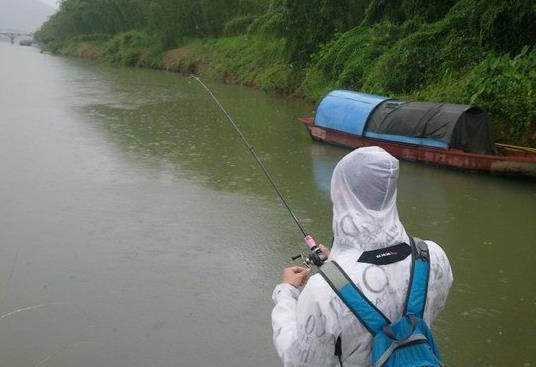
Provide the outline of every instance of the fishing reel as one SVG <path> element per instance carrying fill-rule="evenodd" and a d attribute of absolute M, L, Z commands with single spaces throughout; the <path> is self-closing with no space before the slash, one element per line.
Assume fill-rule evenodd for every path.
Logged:
<path fill-rule="evenodd" d="M 324 254 L 320 251 L 320 254 L 319 254 L 315 252 L 305 253 L 305 252 L 295 256 L 290 259 L 293 261 L 300 260 L 300 258 L 302 263 L 306 268 L 310 268 L 314 265 L 318 267 L 322 266 L 327 259 Z"/>
<path fill-rule="evenodd" d="M 324 253 L 311 235 L 307 235 L 304 240 L 306 244 L 309 249 L 309 253 L 302 253 L 291 258 L 293 262 L 294 261 L 301 259 L 305 267 L 310 268 L 314 265 L 320 268 L 324 264 L 328 257 Z"/>

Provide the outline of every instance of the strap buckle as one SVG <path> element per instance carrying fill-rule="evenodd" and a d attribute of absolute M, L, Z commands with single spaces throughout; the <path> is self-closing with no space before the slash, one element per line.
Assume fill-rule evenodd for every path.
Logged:
<path fill-rule="evenodd" d="M 386 335 L 393 340 L 398 341 L 403 341 L 411 337 L 411 336 L 415 331 L 418 321 L 417 317 L 413 314 L 409 314 L 404 317 L 411 323 L 411 328 L 407 335 L 401 338 L 397 337 L 393 330 L 391 326 L 391 324 L 388 324 L 384 325 L 382 329 L 385 335 Z"/>
<path fill-rule="evenodd" d="M 418 239 L 415 241 L 413 241 L 414 245 L 415 253 L 416 257 L 427 261 L 429 260 L 429 252 L 427 244 L 422 240 Z"/>

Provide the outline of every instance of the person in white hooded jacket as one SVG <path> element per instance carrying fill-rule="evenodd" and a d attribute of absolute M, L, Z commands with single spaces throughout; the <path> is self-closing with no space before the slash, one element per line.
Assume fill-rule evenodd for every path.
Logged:
<path fill-rule="evenodd" d="M 398 320 L 402 315 L 410 275 L 411 255 L 403 248 L 411 241 L 399 218 L 396 202 L 399 167 L 398 160 L 379 147 L 367 147 L 358 149 L 345 156 L 336 166 L 331 183 L 331 198 L 333 206 L 333 244 L 329 257 L 340 265 L 369 300 L 392 321 Z M 282 272 L 283 283 L 276 286 L 272 296 L 275 306 L 272 313 L 273 341 L 284 366 L 370 366 L 371 335 L 318 273 L 307 280 L 308 270 L 301 267 L 289 267 Z M 453 279 L 450 264 L 442 248 L 432 241 L 426 241 L 430 255 L 430 274 L 424 319 L 430 327 L 445 304 Z M 381 264 L 361 259 L 381 258 Z M 339 346 L 340 355 L 336 355 L 336 342 Z"/>

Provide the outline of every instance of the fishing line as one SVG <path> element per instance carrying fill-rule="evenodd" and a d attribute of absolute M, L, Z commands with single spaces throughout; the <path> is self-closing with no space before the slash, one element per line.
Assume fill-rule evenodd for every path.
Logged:
<path fill-rule="evenodd" d="M 306 265 L 312 263 L 320 267 L 327 259 L 312 236 L 307 233 L 285 198 L 277 186 L 270 172 L 262 160 L 258 155 L 254 147 L 247 139 L 237 124 L 223 106 L 208 86 L 198 77 L 191 74 L 191 78 L 195 79 L 208 93 L 212 99 L 224 114 L 232 126 L 263 172 L 279 198 L 288 211 L 291 217 L 303 235 L 305 243 L 311 252 L 306 256 L 299 255 L 292 260 L 302 257 Z"/>
<path fill-rule="evenodd" d="M 306 231 L 282 194 L 275 183 L 274 179 L 262 160 L 258 155 L 253 145 L 251 145 L 245 136 L 231 116 L 226 110 L 214 94 L 202 80 L 196 76 L 192 75 L 191 77 L 198 81 L 209 94 L 220 109 L 225 115 L 244 144 L 258 164 L 261 169 L 264 173 L 277 195 L 288 211 L 290 215 L 305 238 L 307 235 Z"/>

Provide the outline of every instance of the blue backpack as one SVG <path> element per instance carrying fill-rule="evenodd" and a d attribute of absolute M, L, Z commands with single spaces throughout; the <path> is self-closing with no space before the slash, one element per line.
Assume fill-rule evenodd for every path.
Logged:
<path fill-rule="evenodd" d="M 423 319 L 423 315 L 426 302 L 430 265 L 430 260 L 427 244 L 418 238 L 416 243 L 410 236 L 412 260 L 410 280 L 403 314 L 402 318 L 393 323 L 363 295 L 360 290 L 338 264 L 333 261 L 327 262 L 318 270 L 330 286 L 358 319 L 361 323 L 373 336 L 371 356 L 371 364 L 375 367 L 410 367 L 433 367 L 442 365 L 438 349 L 435 345 L 431 331 Z M 336 352 L 342 367 L 340 337 L 336 345 Z"/>

